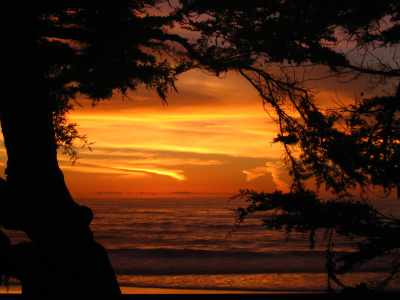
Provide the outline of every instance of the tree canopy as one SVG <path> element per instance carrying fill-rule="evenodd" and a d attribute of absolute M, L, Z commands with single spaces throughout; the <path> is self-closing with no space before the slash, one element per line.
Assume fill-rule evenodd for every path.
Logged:
<path fill-rule="evenodd" d="M 387 188 L 396 188 L 399 181 L 399 142 L 398 98 L 400 91 L 399 81 L 400 73 L 398 51 L 400 30 L 400 6 L 396 1 L 382 1 L 367 5 L 361 1 L 338 1 L 326 3 L 319 1 L 254 1 L 249 2 L 231 1 L 227 4 L 211 1 L 184 1 L 188 12 L 186 19 L 187 27 L 202 34 L 197 47 L 205 65 L 215 72 L 234 70 L 243 75 L 257 90 L 264 101 L 275 113 L 278 120 L 280 132 L 276 140 L 284 144 L 295 178 L 301 180 L 313 176 L 335 192 L 342 192 L 358 184 L 363 185 L 371 184 L 382 185 Z M 390 92 L 339 108 L 339 111 L 324 112 L 319 106 L 318 100 L 306 86 L 307 75 L 299 76 L 298 71 L 311 66 L 327 66 L 330 71 L 329 76 L 372 76 L 379 77 L 381 85 L 388 84 Z M 302 151 L 299 159 L 295 159 L 291 146 L 299 147 Z M 297 112 L 295 116 L 289 113 L 291 109 Z M 204 16 L 199 21 L 198 14 Z"/>
<path fill-rule="evenodd" d="M 239 220 L 258 210 L 279 211 L 278 217 L 266 220 L 266 226 L 273 229 L 282 228 L 308 231 L 312 241 L 315 230 L 324 229 L 332 233 L 356 236 L 362 239 L 357 254 L 347 257 L 344 268 L 336 268 L 332 254 L 332 243 L 328 242 L 328 273 L 333 277 L 360 261 L 385 253 L 398 251 L 399 245 L 389 238 L 399 231 L 399 219 L 384 216 L 369 205 L 351 198 L 351 193 L 356 187 L 366 192 L 371 185 L 382 187 L 385 191 L 400 190 L 400 67 L 399 54 L 400 32 L 400 2 L 393 0 L 368 2 L 357 0 L 324 1 L 316 0 L 257 0 L 239 1 L 184 0 L 176 1 L 150 0 L 125 0 L 116 2 L 102 1 L 58 1 L 38 3 L 20 13 L 6 47 L 7 57 L 15 63 L 8 79 L 16 89 L 20 87 L 21 77 L 31 81 L 33 88 L 22 96 L 36 98 L 25 102 L 29 108 L 45 112 L 40 129 L 46 133 L 39 139 L 27 138 L 33 144 L 37 139 L 43 146 L 34 153 L 42 153 L 36 165 L 45 164 L 51 172 L 43 177 L 50 179 L 49 174 L 57 173 L 56 155 L 52 145 L 53 137 L 57 140 L 58 146 L 71 147 L 73 139 L 80 136 L 74 126 L 66 121 L 65 115 L 73 106 L 72 100 L 79 95 L 85 95 L 95 101 L 110 98 L 116 92 L 126 93 L 142 84 L 157 91 L 163 100 L 180 73 L 192 68 L 200 68 L 216 74 L 231 71 L 238 72 L 258 91 L 267 109 L 273 113 L 279 132 L 275 140 L 283 145 L 293 179 L 291 193 L 257 193 L 245 190 L 240 195 L 250 201 L 250 206 L 239 211 Z M 333 110 L 326 110 L 320 105 L 318 96 L 307 85 L 309 78 L 303 74 L 311 65 L 327 70 L 327 76 L 350 80 L 360 77 L 369 77 L 386 90 Z M 1 100 L 0 113 L 8 154 L 18 153 L 7 163 L 13 162 L 18 181 L 28 182 L 22 168 L 14 163 L 25 156 L 25 146 L 20 137 L 28 124 L 36 122 L 31 111 L 21 110 L 17 101 Z M 315 193 L 308 191 L 305 183 L 313 178 L 336 196 L 333 202 L 322 202 Z M 167 13 L 155 14 L 148 13 L 160 4 L 170 5 Z M 53 189 L 68 193 L 62 177 Z M 391 276 L 397 273 L 400 268 L 394 261 Z M 21 125 L 15 123 L 15 115 L 25 122 Z M 46 126 L 47 114 L 51 115 L 51 126 Z M 181 30 L 177 32 L 173 30 L 177 25 Z M 37 178 L 32 187 L 40 183 Z"/>
<path fill-rule="evenodd" d="M 238 209 L 238 221 L 243 221 L 249 214 L 260 211 L 273 213 L 264 220 L 266 228 L 309 232 L 312 246 L 315 241 L 316 230 L 327 231 L 327 269 L 329 277 L 339 285 L 346 287 L 336 276 L 381 255 L 394 255 L 388 277 L 382 280 L 375 288 L 381 288 L 399 273 L 398 254 L 399 244 L 392 238 L 399 233 L 399 219 L 378 211 L 366 201 L 371 186 L 381 187 L 389 195 L 391 191 L 400 190 L 400 59 L 399 55 L 400 31 L 400 3 L 396 1 L 382 1 L 370 3 L 363 1 L 230 1 L 226 3 L 211 1 L 183 1 L 184 23 L 189 30 L 200 32 L 201 36 L 195 46 L 200 60 L 207 69 L 213 72 L 237 71 L 258 91 L 268 111 L 272 113 L 278 125 L 279 133 L 274 141 L 282 143 L 293 180 L 291 192 L 262 193 L 244 190 L 237 196 L 249 200 L 249 207 Z M 318 67 L 329 71 L 324 75 L 337 80 L 344 78 L 350 82 L 360 77 L 372 80 L 374 87 L 382 87 L 375 94 L 367 97 L 362 92 L 361 99 L 330 110 L 323 107 L 317 95 L 307 85 L 310 76 L 306 72 L 308 67 Z M 355 253 L 338 257 L 333 254 L 335 234 L 354 238 L 357 242 Z M 308 190 L 306 183 L 312 179 L 333 193 L 333 198 L 327 202 L 322 200 L 315 193 Z M 356 188 L 361 191 L 360 200 L 355 192 Z"/>
<path fill-rule="evenodd" d="M 57 159 L 57 148 L 64 147 L 68 154 L 74 155 L 73 141 L 80 136 L 74 125 L 67 122 L 65 115 L 74 105 L 74 98 L 82 94 L 95 102 L 109 98 L 116 92 L 124 93 L 142 84 L 157 91 L 161 98 L 165 98 L 167 91 L 174 86 L 175 75 L 185 69 L 185 59 L 168 43 L 172 36 L 166 33 L 165 28 L 173 21 L 169 16 L 150 15 L 147 10 L 164 1 L 122 1 L 113 2 L 69 1 L 43 2 L 21 8 L 21 3 L 9 3 L 4 19 L 6 24 L 4 50 L 8 63 L 4 69 L 6 88 L 14 93 L 13 97 L 3 97 L 0 103 L 0 118 L 7 155 L 6 180 L 0 180 L 0 224 L 6 228 L 25 231 L 31 242 L 12 245 L 4 234 L 0 232 L 2 266 L 1 273 L 14 276 L 21 280 L 23 293 L 28 299 L 57 298 L 61 290 L 64 297 L 80 294 L 91 297 L 117 298 L 120 293 L 116 277 L 104 248 L 96 242 L 89 226 L 93 216 L 90 209 L 75 202 L 67 187 Z"/>
<path fill-rule="evenodd" d="M 60 145 L 70 148 L 73 139 L 80 136 L 73 125 L 68 123 L 63 116 L 73 107 L 72 101 L 77 95 L 86 96 L 94 101 L 110 98 L 115 93 L 125 93 L 142 85 L 155 90 L 163 100 L 169 90 L 174 88 L 175 76 L 187 68 L 184 56 L 179 54 L 177 49 L 170 44 L 177 36 L 167 33 L 165 29 L 172 24 L 173 18 L 167 14 L 158 16 L 148 12 L 167 1 L 159 0 L 125 0 L 116 2 L 70 1 L 57 1 L 57 3 L 39 3 L 23 13 L 18 28 L 13 28 L 11 41 L 12 47 L 8 56 L 15 62 L 11 73 L 18 73 L 11 80 L 19 83 L 22 69 L 36 91 L 40 86 L 46 96 L 36 100 L 38 105 L 44 103 L 54 114 L 57 138 Z M 7 101 L 2 101 L 5 106 Z"/>

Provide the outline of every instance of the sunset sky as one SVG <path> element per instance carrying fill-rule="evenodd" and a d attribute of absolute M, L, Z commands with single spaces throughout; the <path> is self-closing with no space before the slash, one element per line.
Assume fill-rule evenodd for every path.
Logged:
<path fill-rule="evenodd" d="M 255 90 L 241 77 L 236 73 L 228 73 L 218 78 L 203 71 L 194 70 L 180 75 L 176 84 L 179 93 L 173 93 L 168 96 L 168 105 L 163 104 L 155 92 L 142 88 L 131 92 L 125 97 L 116 94 L 112 99 L 101 102 L 93 108 L 89 100 L 77 99 L 80 104 L 67 116 L 70 121 L 77 124 L 80 134 L 86 135 L 93 150 L 81 149 L 78 161 L 73 164 L 65 156 L 60 155 L 60 162 L 68 184 L 73 194 L 79 198 L 126 198 L 138 196 L 172 196 L 177 197 L 213 194 L 230 195 L 235 194 L 241 187 L 267 191 L 276 189 L 286 190 L 291 181 L 283 162 L 283 152 L 281 146 L 272 142 L 277 132 L 276 125 L 264 109 L 260 98 Z M 352 81 L 346 85 L 346 80 L 329 79 L 314 81 L 311 86 L 318 97 L 318 103 L 347 103 L 359 97 L 361 91 L 365 92 L 363 81 Z M 0 171 L 4 172 L 6 157 L 4 147 L 0 147 Z M 307 74 L 311 78 L 321 77 L 321 70 L 317 69 L 313 74 Z"/>
<path fill-rule="evenodd" d="M 155 93 L 143 88 L 129 93 L 127 98 L 117 95 L 93 108 L 88 100 L 79 99 L 80 105 L 68 117 L 70 121 L 78 124 L 80 133 L 86 135 L 92 145 L 92 151 L 82 148 L 77 162 L 73 164 L 60 154 L 61 165 L 72 193 L 78 198 L 122 198 L 155 196 L 186 197 L 212 194 L 225 195 L 235 194 L 241 187 L 267 191 L 271 191 L 276 188 L 285 190 L 289 182 L 289 176 L 283 164 L 283 152 L 279 144 L 271 143 L 276 133 L 276 126 L 269 115 L 264 110 L 260 98 L 242 77 L 234 73 L 230 73 L 218 78 L 202 71 L 195 70 L 181 75 L 177 83 L 178 93 L 172 93 L 168 98 L 168 105 L 163 104 Z M 354 84 L 348 93 L 345 88 L 324 83 L 316 82 L 320 98 L 329 100 L 352 98 L 355 94 Z M 3 169 L 5 161 L 5 152 L 2 147 L 0 153 Z"/>
<path fill-rule="evenodd" d="M 245 187 L 271 190 L 287 181 L 282 170 L 280 146 L 271 143 L 274 136 L 275 126 L 263 109 L 260 99 L 255 91 L 241 78 L 233 73 L 219 79 L 200 71 L 192 71 L 181 76 L 177 82 L 178 93 L 171 94 L 165 106 L 154 92 L 143 89 L 130 93 L 127 99 L 117 95 L 110 101 L 104 102 L 93 108 L 89 105 L 75 110 L 68 118 L 79 125 L 80 132 L 86 135 L 93 144 L 93 152 L 83 150 L 77 163 L 73 165 L 63 159 L 62 165 L 71 188 L 78 197 L 120 197 L 162 195 L 184 196 L 208 194 L 232 194 Z"/>

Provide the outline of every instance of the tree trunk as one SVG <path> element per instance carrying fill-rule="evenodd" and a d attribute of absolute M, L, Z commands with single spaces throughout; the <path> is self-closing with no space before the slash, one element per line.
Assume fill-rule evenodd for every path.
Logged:
<path fill-rule="evenodd" d="M 47 100 L 40 102 L 31 94 L 32 99 L 23 99 L 19 102 L 0 103 L 0 119 L 8 158 L 6 170 L 6 197 L 1 197 L 0 223 L 9 228 L 23 230 L 32 241 L 28 244 L 23 244 L 15 247 L 9 257 L 15 262 L 13 272 L 21 281 L 24 294 L 33 299 L 51 298 L 55 299 L 66 296 L 80 297 L 82 294 L 91 298 L 96 295 L 110 299 L 118 298 L 120 292 L 114 273 L 104 248 L 94 241 L 89 225 L 92 218 L 91 210 L 74 202 L 69 192 L 58 164 L 52 116 Z M 46 92 L 41 94 L 35 92 L 35 96 L 46 96 Z"/>

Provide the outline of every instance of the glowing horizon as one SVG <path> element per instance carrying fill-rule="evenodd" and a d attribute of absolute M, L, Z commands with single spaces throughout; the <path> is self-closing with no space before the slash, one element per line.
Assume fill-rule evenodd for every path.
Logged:
<path fill-rule="evenodd" d="M 80 134 L 86 135 L 93 149 L 80 149 L 78 161 L 73 165 L 63 154 L 59 156 L 60 164 L 72 193 L 78 198 L 100 198 L 107 194 L 119 197 L 136 194 L 183 194 L 188 196 L 196 194 L 221 194 L 232 195 L 242 188 L 248 188 L 269 191 L 276 189 L 287 190 L 290 184 L 290 178 L 283 162 L 283 154 L 281 146 L 272 142 L 277 132 L 277 126 L 264 109 L 259 95 L 237 73 L 230 73 L 220 79 L 200 71 L 191 71 L 180 76 L 177 85 L 179 92 L 169 96 L 167 105 L 163 104 L 154 92 L 143 88 L 130 92 L 126 97 L 116 94 L 112 99 L 101 102 L 94 109 L 87 99 L 78 100 L 83 106 L 78 106 L 67 116 L 70 121 L 77 124 Z M 351 98 L 349 92 L 344 91 L 338 96 L 337 89 L 328 83 L 326 88 L 319 88 L 319 97 L 325 99 L 338 98 Z M 0 152 L 1 160 L 5 161 L 5 152 L 3 147 Z M 4 163 L 0 167 L 4 169 Z"/>

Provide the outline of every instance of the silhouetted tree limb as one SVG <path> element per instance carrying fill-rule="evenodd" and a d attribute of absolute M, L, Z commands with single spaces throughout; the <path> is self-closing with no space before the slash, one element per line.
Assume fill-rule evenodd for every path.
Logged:
<path fill-rule="evenodd" d="M 289 234 L 293 231 L 308 233 L 311 247 L 315 245 L 317 231 L 324 231 L 327 238 L 325 241 L 327 250 L 327 273 L 340 287 L 348 287 L 339 279 L 338 275 L 349 272 L 374 259 L 386 255 L 390 255 L 392 263 L 387 277 L 377 284 L 376 288 L 382 289 L 399 273 L 400 243 L 396 237 L 400 229 L 400 219 L 384 215 L 365 202 L 357 201 L 353 199 L 344 199 L 332 201 L 322 201 L 312 192 L 303 190 L 290 193 L 283 193 L 278 191 L 273 193 L 261 193 L 249 190 L 241 190 L 237 197 L 245 200 L 249 203 L 247 207 L 237 209 L 237 223 L 243 222 L 249 214 L 260 212 L 267 212 L 268 216 L 263 218 L 264 228 L 271 230 L 283 230 Z M 356 241 L 356 251 L 339 255 L 334 253 L 333 238 L 336 235 L 344 236 Z"/>
<path fill-rule="evenodd" d="M 66 121 L 65 114 L 73 108 L 73 98 L 84 95 L 96 102 L 109 98 L 116 92 L 125 93 L 142 85 L 155 90 L 163 100 L 172 88 L 178 74 L 190 66 L 185 50 L 179 52 L 169 44 L 174 36 L 165 32 L 175 17 L 160 17 L 148 15 L 147 9 L 163 1 L 143 0 L 123 0 L 114 2 L 72 1 L 57 1 L 53 3 L 38 3 L 28 9 L 22 9 L 16 3 L 10 7 L 5 20 L 10 29 L 5 36 L 5 57 L 13 66 L 4 70 L 7 89 L 15 94 L 14 98 L 3 97 L 0 103 L 0 119 L 7 153 L 6 180 L 1 188 L 5 187 L 6 195 L 1 191 L 1 203 L 0 224 L 12 229 L 23 230 L 32 242 L 20 246 L 12 245 L 10 256 L 17 258 L 8 260 L 14 264 L 10 273 L 21 280 L 24 295 L 29 298 L 57 298 L 60 292 L 70 296 L 117 298 L 120 293 L 116 278 L 104 249 L 94 241 L 89 225 L 93 216 L 91 210 L 75 202 L 67 187 L 57 160 L 57 150 L 62 148 L 75 157 L 74 140 L 81 137 L 74 126 Z"/>
<path fill-rule="evenodd" d="M 89 293 L 95 290 L 103 296 L 109 292 L 115 297 L 118 293 L 116 281 L 103 249 L 94 242 L 89 226 L 92 216 L 90 210 L 76 203 L 67 188 L 57 160 L 57 148 L 64 146 L 73 155 L 73 140 L 80 137 L 74 126 L 66 122 L 65 115 L 72 108 L 71 99 L 84 94 L 95 102 L 110 98 L 116 91 L 123 94 L 142 85 L 155 90 L 163 100 L 174 86 L 177 75 L 192 68 L 198 67 L 218 74 L 229 71 L 237 71 L 258 91 L 265 104 L 273 109 L 280 131 L 276 139 L 284 147 L 294 180 L 291 195 L 267 195 L 270 199 L 298 197 L 311 200 L 300 202 L 307 210 L 291 204 L 280 208 L 289 212 L 273 220 L 277 226 L 309 231 L 311 240 L 319 227 L 342 234 L 362 236 L 367 227 L 379 236 L 364 236 L 366 241 L 360 249 L 360 262 L 398 246 L 387 242 L 387 232 L 398 230 L 396 223 L 376 215 L 374 210 L 359 203 L 323 204 L 304 189 L 304 182 L 313 178 L 341 197 L 355 187 L 380 186 L 389 191 L 399 187 L 399 64 L 397 55 L 388 63 L 373 50 L 397 47 L 399 42 L 400 2 L 391 0 L 383 0 L 370 3 L 354 0 L 322 2 L 317 0 L 275 1 L 239 1 L 181 0 L 177 9 L 167 16 L 150 16 L 146 9 L 164 1 L 150 0 L 124 0 L 116 2 L 60 1 L 53 3 L 40 3 L 25 11 L 14 5 L 6 21 L 14 28 L 5 37 L 5 56 L 14 66 L 6 71 L 7 89 L 17 91 L 18 100 L 3 98 L 0 103 L 0 118 L 8 159 L 6 171 L 6 198 L 2 198 L 2 205 L 14 214 L 6 216 L 14 221 L 11 227 L 25 230 L 33 244 L 21 246 L 20 257 L 27 257 L 26 268 L 19 274 L 29 295 L 51 295 L 68 285 L 70 293 L 82 289 Z M 333 75 L 374 76 L 395 84 L 397 90 L 383 96 L 378 95 L 337 111 L 322 111 L 318 105 L 318 100 L 298 77 L 275 67 L 302 67 L 310 64 L 328 67 Z M 167 30 L 176 23 L 201 37 L 194 40 Z M 318 209 L 327 220 L 313 220 L 307 209 Z M 352 44 L 352 50 L 360 54 L 359 60 L 339 47 L 345 43 Z M 333 263 L 329 273 L 334 280 L 338 270 Z M 327 217 L 339 214 L 345 215 L 344 222 Z M 36 281 L 40 276 L 50 281 L 49 287 Z M 364 212 L 360 218 L 352 219 L 349 213 Z M 29 82 L 32 88 L 20 89 L 24 82 Z M 81 278 L 71 278 L 80 267 Z M 44 255 L 56 271 L 41 260 Z M 367 217 L 372 219 L 364 224 Z"/>
<path fill-rule="evenodd" d="M 337 275 L 378 256 L 391 252 L 398 252 L 399 244 L 391 237 L 399 235 L 399 219 L 384 216 L 369 205 L 349 198 L 356 187 L 365 193 L 370 186 L 379 186 L 389 193 L 400 187 L 400 98 L 400 64 L 397 52 L 399 42 L 400 2 L 391 0 L 368 3 L 354 0 L 346 1 L 230 1 L 226 3 L 204 0 L 181 1 L 185 17 L 182 22 L 188 29 L 201 34 L 196 47 L 199 54 L 210 59 L 203 61 L 207 69 L 217 74 L 229 71 L 237 71 L 256 89 L 277 123 L 279 131 L 275 141 L 282 143 L 293 180 L 291 193 L 283 194 L 278 192 L 269 194 L 248 191 L 242 192 L 241 196 L 251 202 L 247 208 L 239 210 L 239 220 L 258 210 L 277 212 L 265 220 L 265 226 L 270 229 L 295 230 L 309 232 L 313 244 L 316 230 L 327 230 L 332 239 L 326 244 L 328 256 L 327 269 L 330 278 L 340 285 Z M 356 78 L 361 76 L 379 79 L 381 85 L 389 83 L 395 87 L 384 95 L 377 95 L 334 110 L 323 110 L 318 106 L 319 99 L 306 87 L 307 77 L 298 79 L 297 70 L 310 65 L 327 67 L 330 71 L 330 78 L 345 76 Z M 333 233 L 361 239 L 357 252 L 334 261 Z M 305 183 L 314 178 L 319 186 L 323 185 L 337 196 L 337 201 L 323 202 L 305 189 Z M 391 274 L 381 282 L 383 287 L 398 271 L 398 263 L 394 259 Z"/>

